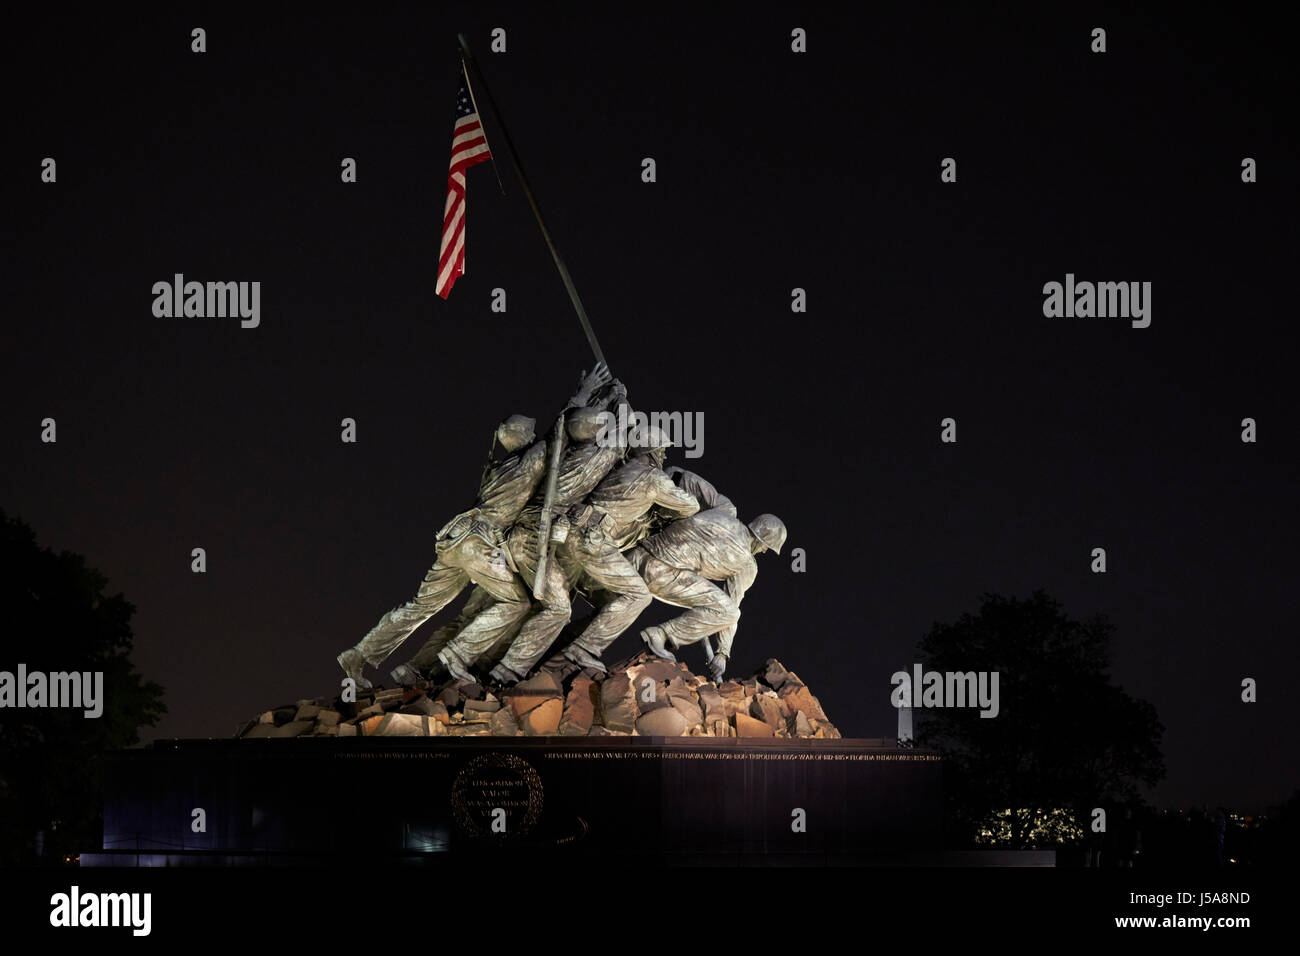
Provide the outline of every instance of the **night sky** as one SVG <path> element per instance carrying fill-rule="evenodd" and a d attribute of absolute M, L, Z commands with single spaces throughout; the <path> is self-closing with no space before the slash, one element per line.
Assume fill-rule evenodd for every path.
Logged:
<path fill-rule="evenodd" d="M 1041 586 L 1078 619 L 1104 612 L 1116 625 L 1114 680 L 1159 710 L 1168 774 L 1152 801 L 1259 809 L 1297 787 L 1294 342 L 1297 183 L 1291 35 L 1263 16 L 1222 11 L 1145 17 L 1095 5 L 1033 14 L 925 7 L 908 13 L 746 5 L 714 13 L 656 4 L 644 8 L 360 5 L 340 14 L 185 4 L 160 12 L 32 13 L 6 31 L 5 314 L 0 350 L 0 506 L 31 524 L 41 544 L 85 554 L 136 607 L 134 661 L 167 689 L 168 717 L 146 737 L 224 737 L 266 707 L 338 689 L 336 654 L 414 592 L 431 562 L 436 529 L 471 504 L 495 423 L 515 411 L 551 421 L 592 358 L 480 91 L 506 197 L 488 164 L 469 172 L 467 272 L 445 302 L 433 293 L 456 87 L 456 31 L 468 34 L 611 364 L 635 407 L 704 413 L 704 456 L 686 464 L 737 502 L 743 519 L 773 511 L 807 555 L 807 573 L 768 553 L 745 603 L 731 670 L 747 674 L 772 655 L 800 674 L 846 736 L 893 736 L 889 675 L 916 660 L 915 643 L 934 623 L 976 611 L 985 590 L 1024 598 Z M 261 281 L 261 326 L 229 318 L 156 319 L 151 287 L 178 272 L 198 281 Z M 1044 317 L 1042 285 L 1070 272 L 1080 280 L 1152 282 L 1152 321 Z M 13 666 L 40 635 L 8 635 L 2 668 Z M 639 650 L 636 625 L 606 655 L 612 661 Z M 389 660 L 381 675 L 417 649 L 430 623 Z M 1241 679 L 1259 680 L 1259 703 L 1240 702 Z M 958 444 L 938 440 L 945 416 L 958 420 Z M 491 28 L 507 29 L 507 53 L 489 52 Z M 940 183 L 941 158 L 957 159 L 958 182 Z M 1095 546 L 1107 548 L 1108 574 L 1089 571 Z M 339 441 L 343 417 L 357 419 L 358 443 Z M 790 52 L 792 28 L 807 29 L 808 53 Z M 792 288 L 806 288 L 808 313 L 791 314 Z M 1094 26 L 1107 29 L 1107 53 L 1089 52 Z M 207 574 L 190 572 L 193 547 L 207 549 Z M 1245 416 L 1258 420 L 1258 443 L 1239 440 Z M 57 444 L 39 441 L 44 417 L 57 419 Z M 357 159 L 357 183 L 340 182 L 342 158 Z M 45 156 L 57 159 L 57 184 L 39 181 Z M 490 312 L 492 288 L 507 290 L 508 312 Z M 207 53 L 189 51 L 194 26 L 207 30 Z M 1258 183 L 1240 181 L 1245 156 L 1257 159 Z M 642 158 L 656 159 L 658 182 L 641 182 Z M 656 604 L 639 626 L 675 612 Z"/>

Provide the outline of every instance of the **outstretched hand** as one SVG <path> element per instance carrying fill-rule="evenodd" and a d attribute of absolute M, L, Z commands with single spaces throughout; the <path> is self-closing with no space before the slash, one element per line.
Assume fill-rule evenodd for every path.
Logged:
<path fill-rule="evenodd" d="M 611 381 L 612 375 L 606 365 L 602 362 L 597 362 L 591 371 L 583 374 L 580 391 L 589 397 L 602 387 Z"/>

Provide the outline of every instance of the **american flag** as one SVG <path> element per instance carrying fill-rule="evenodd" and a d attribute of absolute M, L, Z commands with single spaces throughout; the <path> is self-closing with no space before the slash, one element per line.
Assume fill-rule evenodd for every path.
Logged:
<path fill-rule="evenodd" d="M 466 173 L 469 167 L 492 158 L 484 132 L 469 91 L 463 62 L 457 97 L 457 113 L 452 144 L 436 292 L 445 300 L 458 276 L 464 273 L 465 253 Z"/>

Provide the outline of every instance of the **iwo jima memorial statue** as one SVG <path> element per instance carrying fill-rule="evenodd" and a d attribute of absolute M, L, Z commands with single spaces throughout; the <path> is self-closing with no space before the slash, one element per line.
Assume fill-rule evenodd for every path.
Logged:
<path fill-rule="evenodd" d="M 742 524 L 734 504 L 700 476 L 679 467 L 663 468 L 670 442 L 665 432 L 628 408 L 626 389 L 598 363 L 562 412 L 549 440 L 535 440 L 535 420 L 516 414 L 498 426 L 493 443 L 503 454 L 488 461 L 475 505 L 451 519 L 436 535 L 436 559 L 413 600 L 387 613 L 359 643 L 338 656 L 351 688 L 371 690 L 362 666 L 381 664 L 419 625 L 437 613 L 471 584 L 474 588 L 457 621 L 436 631 L 410 661 L 391 671 L 396 683 L 418 687 L 442 673 L 465 685 L 477 684 L 471 666 L 487 671 L 487 685 L 508 688 L 541 668 L 533 689 L 549 688 L 577 671 L 589 679 L 609 674 L 601 656 L 655 598 L 688 610 L 663 624 L 642 629 L 640 637 L 657 658 L 675 662 L 674 649 L 703 641 L 713 682 L 722 680 L 738 626 L 741 600 L 757 576 L 756 554 L 769 550 L 779 553 L 787 532 L 781 520 L 768 513 Z M 576 636 L 557 641 L 570 619 L 575 592 L 599 608 Z M 528 733 L 556 731 L 560 714 L 553 721 L 527 722 Z M 709 643 L 717 634 L 717 652 Z"/>
<path fill-rule="evenodd" d="M 633 411 L 625 385 L 612 376 L 566 269 L 547 231 L 507 131 L 501 127 L 511 158 L 597 360 L 543 437 L 534 419 L 517 413 L 498 424 L 476 497 L 442 525 L 433 542 L 434 559 L 412 599 L 386 613 L 357 643 L 336 655 L 344 674 L 339 694 L 271 708 L 242 725 L 235 741 L 173 741 L 118 755 L 107 765 L 104 851 L 83 854 L 82 865 L 193 862 L 196 854 L 227 862 L 305 861 L 339 851 L 411 856 L 460 848 L 563 847 L 569 852 L 625 852 L 636 847 L 681 861 L 735 855 L 860 858 L 927 848 L 939 831 L 938 758 L 888 739 L 843 739 L 806 685 L 774 658 L 748 677 L 729 677 L 745 594 L 756 584 L 760 554 L 780 553 L 788 532 L 779 517 L 764 513 L 743 521 L 735 504 L 702 476 L 666 461 L 673 442 L 662 417 Z M 461 72 L 438 282 L 444 299 L 463 268 L 465 172 L 490 156 L 469 80 L 487 91 L 463 37 Z M 375 686 L 365 671 L 383 667 L 416 630 L 464 595 L 460 612 L 389 673 L 393 687 Z M 636 630 L 642 648 L 612 664 L 606 654 L 655 600 L 684 610 L 666 621 Z M 357 776 L 372 795 L 365 814 L 339 814 L 331 801 L 308 797 L 338 790 L 341 773 Z M 221 813 L 199 833 L 189 825 L 198 792 L 222 791 Z M 676 654 L 699 644 L 704 674 L 695 674 Z M 579 595 L 593 613 L 575 618 Z"/>

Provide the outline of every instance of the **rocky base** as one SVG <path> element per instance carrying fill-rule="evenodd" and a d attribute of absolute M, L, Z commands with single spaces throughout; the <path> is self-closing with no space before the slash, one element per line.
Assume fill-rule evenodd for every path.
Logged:
<path fill-rule="evenodd" d="M 841 737 L 803 681 L 773 658 L 751 678 L 714 685 L 708 678 L 694 675 L 683 662 L 671 662 L 643 653 L 610 668 L 607 676 L 559 658 L 548 662 L 536 676 L 507 688 L 459 681 L 421 682 L 409 688 L 377 689 L 359 694 L 355 702 L 324 698 L 306 699 L 266 711 L 237 730 L 236 737 L 360 736 L 602 736 L 836 738 Z"/>

